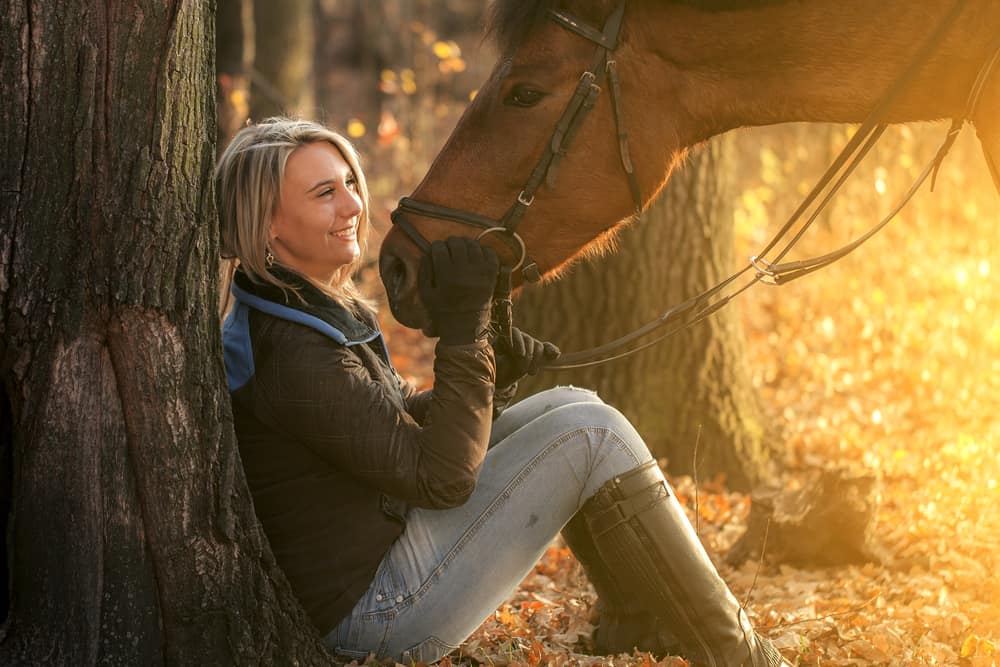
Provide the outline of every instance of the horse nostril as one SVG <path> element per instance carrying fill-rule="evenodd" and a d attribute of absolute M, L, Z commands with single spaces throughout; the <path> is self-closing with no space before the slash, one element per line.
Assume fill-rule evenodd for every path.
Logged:
<path fill-rule="evenodd" d="M 389 254 L 382 257 L 380 265 L 380 269 L 381 277 L 387 293 L 390 299 L 395 299 L 399 297 L 406 283 L 406 268 L 404 263 L 394 255 Z"/>

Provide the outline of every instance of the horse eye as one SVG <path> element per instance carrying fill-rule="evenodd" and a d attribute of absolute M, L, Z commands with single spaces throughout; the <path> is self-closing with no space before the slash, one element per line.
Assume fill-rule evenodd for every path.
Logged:
<path fill-rule="evenodd" d="M 546 93 L 523 85 L 518 85 L 511 90 L 504 100 L 504 104 L 521 107 L 531 107 L 539 103 L 546 95 Z"/>

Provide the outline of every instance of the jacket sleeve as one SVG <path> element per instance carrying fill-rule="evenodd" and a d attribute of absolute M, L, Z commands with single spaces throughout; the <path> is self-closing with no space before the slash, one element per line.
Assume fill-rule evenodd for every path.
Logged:
<path fill-rule="evenodd" d="M 495 389 L 494 394 L 492 416 L 495 421 L 512 402 L 517 392 L 518 383 L 515 382 L 502 389 Z"/>
<path fill-rule="evenodd" d="M 485 342 L 461 346 L 437 345 L 434 368 L 435 386 L 426 399 L 426 412 L 422 426 L 403 408 L 403 395 L 388 396 L 401 389 L 374 381 L 353 351 L 311 331 L 283 337 L 277 330 L 267 337 L 272 345 L 255 352 L 254 410 L 266 424 L 297 439 L 331 464 L 363 480 L 382 491 L 417 507 L 444 508 L 460 505 L 471 495 L 487 448 L 490 430 L 495 369 L 492 348 Z"/>
<path fill-rule="evenodd" d="M 407 381 L 400 378 L 400 387 L 406 407 L 407 411 L 418 424 L 423 424 L 425 420 L 429 406 L 433 397 L 433 391 L 429 390 L 419 390 L 414 387 Z"/>

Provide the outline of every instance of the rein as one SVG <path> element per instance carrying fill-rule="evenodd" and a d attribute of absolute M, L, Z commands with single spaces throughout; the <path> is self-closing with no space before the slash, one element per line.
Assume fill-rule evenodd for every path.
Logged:
<path fill-rule="evenodd" d="M 889 88 L 849 142 L 793 214 L 763 250 L 750 258 L 747 265 L 715 286 L 667 310 L 656 319 L 622 337 L 600 346 L 562 356 L 544 368 L 554 370 L 593 366 L 634 354 L 689 326 L 698 323 L 758 282 L 778 286 L 822 268 L 844 257 L 884 228 L 916 193 L 929 176 L 933 179 L 966 120 L 973 117 L 990 75 L 1000 62 L 1000 40 L 995 44 L 996 52 L 984 63 L 972 87 L 964 116 L 954 119 L 937 153 L 890 213 L 866 233 L 838 250 L 813 258 L 781 263 L 782 258 L 795 246 L 885 131 L 884 117 L 889 107 L 915 78 L 961 12 L 967 0 L 958 0 L 922 45 L 901 76 Z M 511 273 L 520 269 L 526 282 L 536 282 L 541 278 L 537 265 L 528 257 L 525 244 L 516 230 L 543 180 L 552 188 L 556 169 L 588 112 L 593 108 L 601 88 L 595 84 L 599 71 L 604 70 L 608 83 L 621 160 L 635 205 L 634 217 L 639 220 L 643 202 L 630 157 L 627 133 L 622 122 L 620 85 L 615 61 L 611 56 L 616 47 L 626 4 L 622 0 L 600 31 L 563 12 L 550 9 L 549 18 L 598 45 L 591 67 L 585 72 L 558 122 L 548 146 L 509 210 L 499 222 L 484 216 L 403 197 L 391 218 L 425 253 L 430 244 L 400 213 L 409 212 L 483 228 L 477 239 L 496 232 L 515 252 L 516 264 L 502 269 L 494 299 L 494 319 L 501 336 L 511 337 Z M 819 203 L 800 228 L 770 260 L 766 259 L 818 199 Z M 728 295 L 720 293 L 751 270 L 754 275 Z M 667 330 L 649 342 L 625 350 L 633 342 L 663 328 Z M 987 161 L 1000 190 L 999 166 L 988 152 Z"/>

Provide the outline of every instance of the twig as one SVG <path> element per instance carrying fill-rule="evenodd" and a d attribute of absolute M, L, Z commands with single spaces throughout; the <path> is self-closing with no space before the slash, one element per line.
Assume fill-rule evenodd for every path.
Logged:
<path fill-rule="evenodd" d="M 479 648 L 480 650 L 483 654 L 486 659 L 489 663 L 491 667 L 495 667 L 495 663 L 490 655 L 485 651 L 485 647 L 481 646 Z"/>
<path fill-rule="evenodd" d="M 880 597 L 880 593 L 876 593 L 873 597 L 862 603 L 851 608 L 821 616 L 793 621 L 783 622 L 764 628 L 763 629 L 768 631 L 821 620 L 829 619 L 858 612 L 868 606 Z"/>
<path fill-rule="evenodd" d="M 696 436 L 696 440 L 694 445 L 693 464 L 693 478 L 695 489 L 695 521 L 696 535 L 700 538 L 700 508 L 698 470 L 698 452 L 702 427 L 699 423 Z"/>

